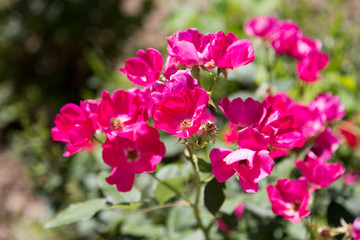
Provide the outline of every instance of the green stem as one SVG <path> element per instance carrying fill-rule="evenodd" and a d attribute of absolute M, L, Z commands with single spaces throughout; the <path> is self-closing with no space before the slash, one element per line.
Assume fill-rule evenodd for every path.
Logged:
<path fill-rule="evenodd" d="M 212 92 L 211 91 L 214 86 L 219 75 L 220 74 L 216 74 L 215 76 L 214 74 L 214 77 L 211 83 L 211 85 L 208 91 L 208 92 Z"/>
<path fill-rule="evenodd" d="M 187 148 L 189 152 L 192 159 L 192 164 L 194 171 L 196 183 L 196 190 L 195 201 L 191 206 L 194 212 L 198 226 L 202 231 L 206 240 L 210 240 L 209 233 L 210 227 L 205 227 L 200 216 L 199 209 L 199 203 L 202 186 L 202 182 L 200 177 L 198 165 L 198 159 L 196 154 L 196 150 L 192 149 L 191 147 L 187 145 Z"/>
<path fill-rule="evenodd" d="M 159 209 L 168 208 L 174 206 L 189 206 L 190 204 L 186 201 L 179 201 L 175 202 L 169 203 L 157 205 L 146 208 L 141 209 L 137 210 L 118 210 L 117 208 L 118 206 L 116 205 L 110 206 L 107 208 L 109 211 L 125 213 L 129 213 L 138 214 L 145 213 Z"/>

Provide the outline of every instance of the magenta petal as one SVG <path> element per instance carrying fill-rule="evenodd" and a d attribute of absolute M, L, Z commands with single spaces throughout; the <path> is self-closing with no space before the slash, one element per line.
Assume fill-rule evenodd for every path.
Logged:
<path fill-rule="evenodd" d="M 229 121 L 234 124 L 241 127 L 253 126 L 258 124 L 262 116 L 264 110 L 260 102 L 254 100 L 248 97 L 244 102 L 241 98 L 237 98 L 230 102 L 228 97 L 224 97 L 219 104 L 219 106 Z"/>
<path fill-rule="evenodd" d="M 240 39 L 242 40 L 239 40 L 234 43 L 229 47 L 225 56 L 229 58 L 232 66 L 231 69 L 237 68 L 241 66 L 245 65 L 255 60 L 254 49 L 251 42 L 249 40 L 245 39 Z"/>
<path fill-rule="evenodd" d="M 269 141 L 269 137 L 261 133 L 255 128 L 248 127 L 239 131 L 238 132 L 237 137 L 237 141 L 238 145 L 240 148 L 244 148 L 256 151 L 262 150 L 266 150 L 268 147 Z"/>
<path fill-rule="evenodd" d="M 233 167 L 231 165 L 227 165 L 224 161 L 224 158 L 232 152 L 232 151 L 228 149 L 216 148 L 211 151 L 209 156 L 211 161 L 212 167 L 212 171 L 215 176 L 216 179 L 220 182 L 224 182 L 234 175 L 235 171 Z"/>
<path fill-rule="evenodd" d="M 234 163 L 236 163 L 242 160 L 253 159 L 256 152 L 248 149 L 239 149 L 235 151 L 234 151 L 226 156 L 223 161 L 228 165 L 230 165 Z M 252 162 L 251 160 L 249 164 L 252 166 Z"/>
<path fill-rule="evenodd" d="M 135 178 L 135 173 L 133 173 L 131 169 L 114 168 L 109 177 L 107 178 L 106 179 L 107 182 L 112 185 L 115 184 L 119 192 L 127 192 L 131 190 L 133 186 Z"/>
<path fill-rule="evenodd" d="M 293 223 L 298 223 L 302 218 L 307 216 L 310 214 L 310 210 L 307 210 L 306 208 L 308 204 L 310 196 L 308 189 L 308 184 L 306 180 L 302 177 L 297 180 L 283 179 L 278 179 L 275 187 L 270 185 L 267 187 L 268 195 L 270 201 L 272 205 L 272 209 L 275 214 L 280 215 L 287 219 Z"/>

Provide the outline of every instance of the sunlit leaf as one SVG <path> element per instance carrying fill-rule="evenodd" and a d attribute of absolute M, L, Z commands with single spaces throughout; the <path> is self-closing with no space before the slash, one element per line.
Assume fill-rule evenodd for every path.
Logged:
<path fill-rule="evenodd" d="M 95 213 L 105 208 L 106 207 L 106 203 L 105 199 L 93 199 L 91 200 L 74 204 L 72 204 L 66 209 L 62 211 L 52 220 L 45 225 L 44 228 L 51 228 L 76 222 L 90 219 Z"/>
<path fill-rule="evenodd" d="M 162 204 L 169 200 L 176 195 L 176 193 L 168 188 L 168 187 L 160 183 L 159 183 L 155 191 L 155 197 L 158 202 Z M 173 178 L 165 180 L 164 182 L 168 184 L 179 192 L 181 192 L 183 188 L 184 184 L 184 178 L 180 177 L 175 177 L 177 178 Z"/>

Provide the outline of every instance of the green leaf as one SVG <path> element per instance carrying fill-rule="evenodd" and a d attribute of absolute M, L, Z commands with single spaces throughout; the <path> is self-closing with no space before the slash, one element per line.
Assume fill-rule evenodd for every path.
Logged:
<path fill-rule="evenodd" d="M 201 158 L 198 158 L 198 162 L 199 170 L 202 172 L 211 172 L 212 170 L 212 165 L 208 162 L 207 162 Z"/>
<path fill-rule="evenodd" d="M 205 194 L 204 199 L 205 205 L 210 212 L 214 215 L 215 215 L 220 208 L 223 203 L 225 199 L 225 196 L 223 192 L 223 188 L 225 188 L 225 184 L 224 183 L 220 183 L 214 178 L 207 184 L 204 191 Z"/>
<path fill-rule="evenodd" d="M 176 195 L 176 193 L 168 188 L 168 187 L 160 183 L 158 183 L 158 185 L 155 191 L 155 197 L 160 204 L 162 204 L 164 203 Z M 179 192 L 181 192 L 183 188 L 184 184 L 184 178 L 180 177 L 175 177 L 177 178 L 173 178 L 165 180 L 164 182 L 168 184 L 178 191 Z"/>
<path fill-rule="evenodd" d="M 127 192 L 119 192 L 116 187 L 115 185 L 111 185 L 106 182 L 105 180 L 108 176 L 109 174 L 105 171 L 103 171 L 99 173 L 98 178 L 98 184 L 102 192 L 108 201 L 114 204 L 122 203 L 139 202 L 141 199 L 141 193 L 134 185 L 131 191 Z"/>
<path fill-rule="evenodd" d="M 72 204 L 66 209 L 62 211 L 52 220 L 46 224 L 45 224 L 44 228 L 51 228 L 80 221 L 88 220 L 89 219 L 97 212 L 105 208 L 106 207 L 106 203 L 105 199 L 93 199 L 91 200 L 74 204 Z"/>

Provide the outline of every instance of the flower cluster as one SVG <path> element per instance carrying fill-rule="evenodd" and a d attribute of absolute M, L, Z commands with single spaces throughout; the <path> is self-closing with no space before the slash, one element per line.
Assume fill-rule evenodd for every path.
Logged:
<path fill-rule="evenodd" d="M 107 137 L 102 144 L 102 156 L 105 163 L 113 169 L 106 181 L 110 184 L 114 184 L 119 191 L 126 192 L 132 189 L 136 174 L 154 171 L 165 155 L 166 150 L 158 130 L 164 131 L 184 141 L 191 156 L 205 146 L 203 136 L 213 136 L 217 134 L 216 119 L 207 105 L 216 106 L 212 99 L 211 88 L 206 90 L 199 85 L 200 70 L 204 70 L 214 76 L 212 68 L 218 67 L 216 77 L 230 69 L 234 69 L 250 63 L 255 59 L 252 43 L 246 39 L 238 39 L 235 34 L 222 32 L 202 34 L 195 29 L 187 29 L 167 37 L 168 46 L 166 59 L 157 49 L 138 50 L 137 57 L 128 59 L 119 71 L 125 74 L 130 81 L 141 87 L 124 90 L 118 89 L 111 94 L 104 89 L 100 100 L 87 100 L 80 102 L 80 106 L 70 103 L 65 105 L 55 119 L 55 127 L 51 130 L 53 139 L 67 144 L 64 156 L 68 157 L 81 150 L 91 149 L 100 131 Z M 333 131 L 331 127 L 345 116 L 345 108 L 338 97 L 329 92 L 320 94 L 308 104 L 295 101 L 285 93 L 268 94 L 261 100 L 223 97 L 218 105 L 228 122 L 228 128 L 224 133 L 224 141 L 229 144 L 236 143 L 234 148 L 215 148 L 210 151 L 211 172 L 219 183 L 225 182 L 236 174 L 244 191 L 248 193 L 256 193 L 259 188 L 259 182 L 271 174 L 276 162 L 297 151 L 293 167 L 304 176 L 297 179 L 277 179 L 276 185 L 267 185 L 267 191 L 273 212 L 296 224 L 311 211 L 306 209 L 312 193 L 318 189 L 327 187 L 344 174 L 345 170 L 341 163 L 330 163 L 332 156 L 338 148 L 340 139 Z M 260 37 L 269 41 L 277 54 L 286 54 L 296 59 L 299 78 L 307 82 L 317 81 L 319 71 L 325 68 L 329 60 L 326 54 L 321 52 L 321 42 L 303 35 L 299 27 L 291 21 L 279 21 L 275 16 L 251 18 L 245 25 L 245 31 L 249 36 Z M 350 146 L 358 146 L 359 139 L 350 134 L 349 126 L 343 126 L 338 129 Z M 233 229 L 217 216 L 216 222 L 221 231 L 227 232 Z M 235 210 L 236 219 L 240 219 L 244 211 L 244 205 L 240 204 Z M 196 175 L 199 170 L 197 156 L 193 162 Z M 201 178 L 197 174 L 197 184 L 203 184 Z M 347 181 L 350 185 L 355 180 L 349 176 Z M 148 125 L 151 117 L 153 125 Z M 196 204 L 195 215 L 199 211 Z M 201 195 L 198 191 L 196 199 Z"/>
<path fill-rule="evenodd" d="M 260 16 L 248 20 L 244 26 L 244 30 L 249 36 L 258 37 L 270 42 L 276 54 L 285 54 L 294 58 L 297 62 L 297 73 L 300 79 L 306 82 L 313 82 L 319 79 L 318 75 L 320 71 L 326 68 L 329 62 L 329 57 L 323 52 L 321 52 L 322 44 L 320 40 L 316 39 L 316 40 L 304 35 L 298 25 L 290 20 L 279 20 L 273 16 Z"/>
<path fill-rule="evenodd" d="M 55 120 L 55 126 L 52 130 L 52 136 L 55 141 L 61 141 L 67 144 L 64 156 L 69 156 L 81 150 L 89 148 L 94 144 L 94 136 L 97 130 L 102 131 L 106 134 L 106 141 L 102 144 L 103 150 L 102 155 L 105 163 L 114 169 L 106 180 L 110 184 L 116 184 L 118 191 L 130 191 L 133 185 L 136 174 L 153 171 L 164 156 L 166 150 L 156 129 L 162 130 L 180 138 L 189 138 L 200 130 L 201 125 L 212 119 L 207 110 L 209 99 L 208 93 L 199 86 L 198 82 L 191 74 L 189 68 L 214 67 L 232 69 L 248 64 L 254 60 L 254 50 L 250 41 L 245 39 L 240 40 L 232 33 L 225 35 L 222 31 L 215 34 L 201 34 L 195 29 L 190 29 L 176 33 L 167 38 L 169 44 L 168 49 L 168 56 L 163 73 L 167 81 L 160 78 L 163 68 L 163 57 L 157 49 L 138 50 L 138 57 L 128 59 L 125 64 L 119 71 L 125 73 L 130 81 L 144 89 L 135 88 L 127 90 L 117 89 L 111 97 L 109 92 L 103 91 L 101 100 L 88 100 L 81 102 L 79 106 L 75 104 L 66 104 L 60 111 Z M 153 118 L 154 125 L 152 128 L 148 123 L 149 117 Z M 186 70 L 179 70 L 180 66 L 188 68 Z"/>

